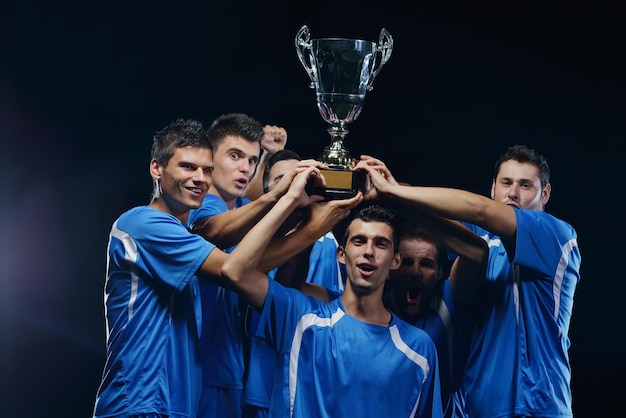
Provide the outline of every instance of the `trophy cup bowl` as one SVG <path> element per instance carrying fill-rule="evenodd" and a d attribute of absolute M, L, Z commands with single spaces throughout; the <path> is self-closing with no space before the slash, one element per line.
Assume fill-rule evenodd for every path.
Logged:
<path fill-rule="evenodd" d="M 358 39 L 330 38 L 310 39 L 309 28 L 305 24 L 298 32 L 295 39 L 296 50 L 300 61 L 307 72 L 311 81 L 310 87 L 315 89 L 318 109 L 321 116 L 330 126 L 327 130 L 331 138 L 330 144 L 325 147 L 319 159 L 329 167 L 321 172 L 327 181 L 324 187 L 319 180 L 313 179 L 309 184 L 307 190 L 309 194 L 319 194 L 328 199 L 337 199 L 353 197 L 364 184 L 363 176 L 352 170 L 355 162 L 343 144 L 347 132 L 346 125 L 357 119 L 361 112 L 366 93 L 372 90 L 373 81 L 389 58 L 393 47 L 393 40 L 386 28 L 381 30 L 378 43 Z"/>

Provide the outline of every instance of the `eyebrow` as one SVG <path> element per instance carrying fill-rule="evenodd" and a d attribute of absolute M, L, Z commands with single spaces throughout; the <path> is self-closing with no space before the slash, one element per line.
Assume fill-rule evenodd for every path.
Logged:
<path fill-rule="evenodd" d="M 381 242 L 390 243 L 390 245 L 393 241 L 385 236 L 380 235 L 376 235 L 372 237 L 371 236 L 371 240 L 377 242 Z M 366 235 L 362 234 L 356 234 L 351 237 L 350 236 L 350 240 L 357 239 L 361 239 L 366 241 L 370 239 Z"/>

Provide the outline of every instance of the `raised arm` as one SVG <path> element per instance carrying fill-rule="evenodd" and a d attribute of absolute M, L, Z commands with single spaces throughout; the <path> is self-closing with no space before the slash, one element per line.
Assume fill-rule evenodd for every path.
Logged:
<path fill-rule="evenodd" d="M 467 191 L 458 189 L 441 187 L 427 187 L 404 185 L 394 181 L 390 181 L 393 177 L 387 167 L 381 161 L 368 156 L 363 156 L 361 161 L 357 164 L 356 169 L 367 171 L 369 176 L 371 187 L 367 194 L 367 198 L 397 201 L 410 205 L 432 214 L 477 225 L 499 236 L 510 245 L 515 245 L 516 216 L 513 208 L 487 197 Z"/>
<path fill-rule="evenodd" d="M 273 238 L 263 252 L 257 269 L 262 272 L 267 272 L 275 268 L 280 267 L 275 280 L 286 286 L 296 288 L 309 295 L 322 300 L 328 300 L 328 294 L 325 288 L 306 282 L 310 250 L 315 241 L 332 229 L 342 220 L 363 200 L 360 194 L 350 199 L 314 202 L 309 203 L 309 217 L 293 232 L 288 235 L 278 238 Z M 232 284 L 221 277 L 221 268 L 228 255 L 222 251 L 216 248 L 209 255 L 198 272 L 216 284 L 230 289 L 237 290 Z M 295 176 L 295 171 L 285 175 L 289 177 L 285 181 L 289 182 Z"/>
<path fill-rule="evenodd" d="M 193 232 L 202 236 L 222 249 L 230 248 L 238 243 L 243 237 L 276 203 L 288 190 L 292 176 L 286 176 L 287 178 L 280 180 L 272 190 L 265 193 L 256 199 L 238 208 L 213 216 L 201 219 L 194 223 Z M 322 163 L 311 160 L 300 161 L 292 174 L 309 166 L 325 167 Z"/>
<path fill-rule="evenodd" d="M 362 196 L 358 195 L 350 199 L 346 199 L 316 202 L 309 205 L 309 217 L 295 231 L 277 241 L 272 241 L 265 253 L 259 268 L 262 271 L 267 271 L 269 267 L 283 260 L 274 279 L 283 285 L 298 289 L 308 295 L 321 300 L 328 300 L 328 294 L 327 289 L 319 285 L 306 282 L 311 248 L 316 240 L 330 231 L 349 215 L 351 210 L 357 206 L 362 200 Z M 295 256 L 289 255 L 301 247 L 305 248 Z"/>
<path fill-rule="evenodd" d="M 450 285 L 456 299 L 465 307 L 471 309 L 478 307 L 483 300 L 486 281 L 486 269 L 488 257 L 488 245 L 482 238 L 457 221 L 449 219 L 445 216 L 452 217 L 474 223 L 480 218 L 464 219 L 458 214 L 474 215 L 479 212 L 473 212 L 455 199 L 467 198 L 466 204 L 476 201 L 480 202 L 493 200 L 461 190 L 426 187 L 419 187 L 399 184 L 385 165 L 380 161 L 369 157 L 362 160 L 357 167 L 368 172 L 372 188 L 368 191 L 369 197 L 391 201 L 396 210 L 429 230 L 440 239 L 444 246 L 458 255 L 450 272 Z M 445 205 L 442 203 L 447 199 L 455 200 Z M 506 213 L 513 212 L 512 208 L 505 207 Z M 514 223 L 515 213 L 512 213 Z"/>
<path fill-rule="evenodd" d="M 251 227 L 255 224 L 271 209 L 286 190 L 277 187 L 274 191 L 263 195 L 257 199 L 241 207 L 213 216 L 200 219 L 194 223 L 193 232 L 202 236 L 222 249 L 225 249 L 237 244 Z"/>
<path fill-rule="evenodd" d="M 274 125 L 264 125 L 264 132 L 265 134 L 261 142 L 261 147 L 263 151 L 262 155 L 253 177 L 247 187 L 244 196 L 254 201 L 264 194 L 263 181 L 263 173 L 270 157 L 277 152 L 285 148 L 287 140 L 287 131 L 282 127 Z"/>
<path fill-rule="evenodd" d="M 308 196 L 305 191 L 305 186 L 311 176 L 319 175 L 319 170 L 315 167 L 309 167 L 295 176 L 288 191 L 260 221 L 246 234 L 222 265 L 222 276 L 236 287 L 248 300 L 253 307 L 260 309 L 263 305 L 267 294 L 268 284 L 268 276 L 258 270 L 265 250 L 278 228 L 295 208 L 307 205 L 314 201 L 322 198 L 318 196 Z"/>
<path fill-rule="evenodd" d="M 315 202 L 310 205 L 310 216 L 293 232 L 285 236 L 272 241 L 266 250 L 258 268 L 262 271 L 267 271 L 283 264 L 296 254 L 299 253 L 311 245 L 318 239 L 336 226 L 349 215 L 351 210 L 357 206 L 362 200 L 362 195 L 358 193 L 355 197 L 348 199 Z"/>

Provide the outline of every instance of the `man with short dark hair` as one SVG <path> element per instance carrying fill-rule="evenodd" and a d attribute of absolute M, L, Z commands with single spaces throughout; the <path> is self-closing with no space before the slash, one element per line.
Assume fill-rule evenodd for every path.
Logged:
<path fill-rule="evenodd" d="M 368 172 L 372 187 L 368 194 L 377 198 L 410 201 L 413 206 L 421 210 L 461 221 L 489 243 L 486 298 L 478 316 L 463 383 L 467 393 L 467 413 L 477 417 L 569 417 L 573 416 L 570 384 L 571 376 L 568 352 L 570 344 L 568 334 L 576 285 L 579 281 L 581 257 L 575 229 L 568 223 L 543 211 L 551 195 L 550 172 L 546 159 L 535 151 L 520 144 L 507 149 L 496 163 L 490 198 L 466 191 L 452 188 L 407 186 L 390 181 L 391 175 L 383 163 L 369 156 L 363 156 L 357 167 Z"/>

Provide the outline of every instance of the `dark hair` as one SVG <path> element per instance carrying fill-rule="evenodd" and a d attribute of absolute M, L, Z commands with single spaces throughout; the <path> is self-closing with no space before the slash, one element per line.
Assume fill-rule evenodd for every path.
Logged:
<path fill-rule="evenodd" d="M 497 178 L 501 165 L 508 160 L 514 160 L 523 163 L 529 163 L 537 167 L 542 189 L 550 182 L 550 169 L 545 157 L 533 150 L 523 145 L 515 145 L 508 148 L 506 152 L 499 157 L 495 164 L 494 175 L 494 179 Z"/>
<path fill-rule="evenodd" d="M 342 240 L 342 245 L 345 246 L 348 239 L 349 229 L 350 224 L 356 219 L 360 219 L 365 222 L 380 222 L 388 224 L 392 229 L 393 234 L 392 239 L 394 247 L 394 252 L 398 252 L 399 244 L 400 219 L 398 214 L 393 210 L 376 204 L 372 204 L 361 208 L 352 215 L 345 228 Z"/>
<path fill-rule="evenodd" d="M 166 166 L 177 148 L 192 146 L 211 149 L 212 146 L 201 123 L 195 120 L 179 118 L 154 134 L 151 152 L 151 159 L 156 159 L 161 166 Z"/>
<path fill-rule="evenodd" d="M 271 169 L 277 162 L 287 160 L 296 160 L 300 161 L 301 157 L 294 151 L 287 149 L 282 149 L 273 154 L 268 160 L 263 173 L 263 190 L 267 193 L 268 189 L 269 177 L 269 173 Z"/>
<path fill-rule="evenodd" d="M 264 136 L 263 125 L 252 117 L 242 113 L 231 113 L 222 115 L 215 119 L 207 130 L 207 134 L 215 150 L 226 136 L 235 136 L 243 138 L 250 142 L 260 142 Z"/>
<path fill-rule="evenodd" d="M 436 261 L 439 266 L 445 267 L 448 263 L 447 249 L 443 244 L 436 236 L 426 229 L 412 220 L 402 217 L 400 224 L 399 242 L 406 239 L 413 239 L 428 242 L 434 245 L 437 251 L 437 256 Z"/>

